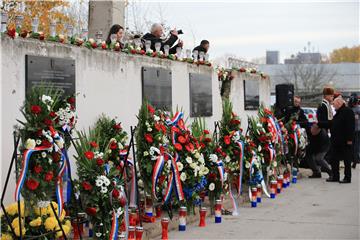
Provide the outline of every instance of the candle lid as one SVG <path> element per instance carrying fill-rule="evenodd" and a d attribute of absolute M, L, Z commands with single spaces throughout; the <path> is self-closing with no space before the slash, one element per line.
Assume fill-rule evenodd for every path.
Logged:
<path fill-rule="evenodd" d="M 143 231 L 143 227 L 139 226 L 137 226 L 136 229 L 136 231 Z"/>
<path fill-rule="evenodd" d="M 205 207 L 201 207 L 201 211 L 206 211 L 208 209 Z"/>
<path fill-rule="evenodd" d="M 181 206 L 180 209 L 182 211 L 187 211 L 187 208 L 185 206 Z"/>
<path fill-rule="evenodd" d="M 135 227 L 133 226 L 128 226 L 128 230 L 131 231 L 135 231 Z"/>
<path fill-rule="evenodd" d="M 216 204 L 221 204 L 222 202 L 222 200 L 218 199 L 217 201 L 216 199 Z"/>
<path fill-rule="evenodd" d="M 163 218 L 160 220 L 163 222 L 169 222 L 169 218 L 165 218 L 167 217 Z"/>

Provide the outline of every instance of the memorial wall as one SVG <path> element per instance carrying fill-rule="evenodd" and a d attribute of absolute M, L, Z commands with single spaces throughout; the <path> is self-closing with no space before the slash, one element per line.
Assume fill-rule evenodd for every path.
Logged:
<path fill-rule="evenodd" d="M 169 60 L 137 55 L 128 55 L 124 53 L 102 51 L 61 44 L 28 39 L 12 39 L 2 36 L 1 41 L 1 72 L 2 76 L 1 89 L 1 182 L 5 181 L 7 171 L 13 151 L 12 132 L 17 119 L 23 119 L 19 109 L 31 87 L 44 81 L 51 82 L 55 86 L 63 89 L 67 93 L 77 93 L 76 105 L 78 117 L 77 130 L 83 130 L 92 125 L 101 113 L 118 118 L 125 130 L 129 132 L 129 128 L 137 124 L 137 115 L 143 99 L 148 99 L 154 106 L 170 110 L 183 109 L 186 116 L 190 116 L 189 121 L 197 117 L 204 117 L 210 130 L 214 125 L 214 121 L 220 121 L 222 112 L 220 91 L 216 70 L 212 67 L 204 66 Z M 250 77 L 240 73 L 235 73 L 232 81 L 230 98 L 234 106 L 234 110 L 241 116 L 244 129 L 247 124 L 246 116 L 254 114 L 258 105 L 262 102 L 266 105 L 270 103 L 270 80 L 257 77 Z"/>

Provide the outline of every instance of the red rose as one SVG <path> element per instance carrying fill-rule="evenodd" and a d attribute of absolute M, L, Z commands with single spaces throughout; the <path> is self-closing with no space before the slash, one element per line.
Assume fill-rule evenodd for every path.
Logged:
<path fill-rule="evenodd" d="M 120 193 L 117 189 L 113 189 L 112 193 L 112 197 L 116 199 L 119 198 L 120 194 Z"/>
<path fill-rule="evenodd" d="M 126 205 L 127 201 L 126 197 L 125 197 L 123 194 L 119 200 L 119 203 L 121 207 L 124 207 Z"/>
<path fill-rule="evenodd" d="M 149 143 L 153 143 L 153 136 L 152 138 L 151 134 L 145 134 L 145 136 L 144 136 L 146 141 Z"/>
<path fill-rule="evenodd" d="M 52 124 L 52 120 L 51 120 L 47 118 L 45 119 L 44 120 L 44 124 L 48 126 L 51 126 Z"/>
<path fill-rule="evenodd" d="M 43 169 L 41 165 L 36 165 L 33 170 L 36 174 L 37 174 L 41 173 Z"/>
<path fill-rule="evenodd" d="M 155 109 L 150 105 L 148 103 L 147 108 L 148 112 L 151 112 L 149 113 L 154 114 L 155 113 Z"/>
<path fill-rule="evenodd" d="M 229 122 L 234 125 L 239 125 L 241 122 L 240 121 L 236 119 L 233 119 Z"/>
<path fill-rule="evenodd" d="M 242 67 L 242 68 L 239 69 L 240 72 L 246 72 L 246 69 Z"/>
<path fill-rule="evenodd" d="M 110 144 L 110 146 L 109 146 L 111 150 L 116 150 L 118 146 L 116 142 L 114 141 L 113 140 Z"/>
<path fill-rule="evenodd" d="M 90 142 L 90 146 L 94 148 L 97 148 L 98 146 L 98 145 L 95 141 L 91 141 L 93 142 Z"/>
<path fill-rule="evenodd" d="M 90 207 L 86 208 L 87 215 L 88 214 L 91 216 L 95 216 L 97 212 L 97 209 L 94 207 Z"/>
<path fill-rule="evenodd" d="M 49 117 L 54 118 L 57 116 L 55 112 L 53 111 L 51 111 L 49 115 Z"/>
<path fill-rule="evenodd" d="M 228 136 L 224 136 L 224 143 L 228 145 L 230 144 L 230 136 L 226 135 Z"/>
<path fill-rule="evenodd" d="M 85 157 L 89 160 L 92 160 L 94 157 L 94 153 L 92 151 L 88 151 L 84 153 Z"/>
<path fill-rule="evenodd" d="M 42 110 L 40 106 L 38 105 L 32 105 L 31 108 L 31 112 L 34 114 L 40 114 Z"/>
<path fill-rule="evenodd" d="M 211 138 L 206 138 L 205 137 L 204 142 L 211 142 Z"/>
<path fill-rule="evenodd" d="M 121 124 L 122 123 L 117 123 L 119 124 L 114 124 L 113 128 L 118 131 L 122 129 Z"/>
<path fill-rule="evenodd" d="M 50 171 L 46 173 L 45 177 L 45 181 L 50 182 L 53 178 L 53 173 L 54 172 Z"/>
<path fill-rule="evenodd" d="M 205 129 L 203 132 L 205 133 L 203 134 L 209 134 L 210 132 L 209 131 Z"/>
<path fill-rule="evenodd" d="M 179 136 L 178 139 L 179 142 L 183 144 L 187 141 L 186 140 L 183 136 Z"/>
<path fill-rule="evenodd" d="M 174 145 L 175 149 L 179 151 L 183 150 L 182 149 L 182 148 L 181 144 L 177 143 L 175 144 Z"/>
<path fill-rule="evenodd" d="M 93 42 L 91 46 L 92 46 L 92 48 L 96 49 L 98 46 L 96 42 Z"/>
<path fill-rule="evenodd" d="M 69 97 L 67 100 L 68 103 L 71 104 L 75 104 L 75 98 L 73 97 Z"/>
<path fill-rule="evenodd" d="M 185 147 L 188 152 L 192 152 L 194 149 L 194 147 L 192 143 L 190 143 L 185 146 Z"/>
<path fill-rule="evenodd" d="M 82 188 L 83 186 L 84 190 L 89 191 L 93 188 L 92 187 L 90 183 L 86 181 L 85 180 L 82 184 Z"/>
<path fill-rule="evenodd" d="M 28 178 L 30 179 L 26 180 L 26 186 L 28 189 L 33 191 L 37 189 L 39 185 L 39 182 L 36 180 L 32 178 Z"/>
<path fill-rule="evenodd" d="M 41 145 L 46 148 L 49 148 L 53 145 L 47 140 L 42 140 Z"/>
<path fill-rule="evenodd" d="M 102 159 L 98 159 L 97 158 L 96 163 L 98 166 L 102 166 L 104 164 L 104 160 Z"/>
<path fill-rule="evenodd" d="M 211 173 L 208 175 L 208 179 L 212 181 L 215 181 L 217 177 L 215 173 Z"/>
<path fill-rule="evenodd" d="M 144 50 L 140 50 L 140 54 L 143 55 L 146 53 Z"/>

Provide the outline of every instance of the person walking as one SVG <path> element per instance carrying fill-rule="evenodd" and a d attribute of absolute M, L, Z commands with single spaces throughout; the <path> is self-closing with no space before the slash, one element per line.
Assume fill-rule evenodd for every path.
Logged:
<path fill-rule="evenodd" d="M 336 113 L 331 123 L 331 151 L 330 158 L 332 170 L 332 176 L 326 181 L 329 182 L 351 183 L 351 164 L 353 156 L 353 149 L 352 151 L 354 137 L 355 125 L 355 115 L 351 108 L 347 107 L 342 97 L 340 96 L 335 99 L 333 104 L 336 111 Z M 344 160 L 345 169 L 344 172 L 344 179 L 340 181 L 339 166 L 340 160 Z"/>

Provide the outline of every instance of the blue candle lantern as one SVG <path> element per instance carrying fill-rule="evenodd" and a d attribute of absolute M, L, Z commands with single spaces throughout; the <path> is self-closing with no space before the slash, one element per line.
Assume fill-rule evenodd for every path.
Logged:
<path fill-rule="evenodd" d="M 251 189 L 251 207 L 253 208 L 257 207 L 257 189 L 258 188 L 254 187 L 252 188 Z"/>
<path fill-rule="evenodd" d="M 297 183 L 297 179 L 298 169 L 297 168 L 293 168 L 292 171 L 292 183 L 295 184 Z"/>

